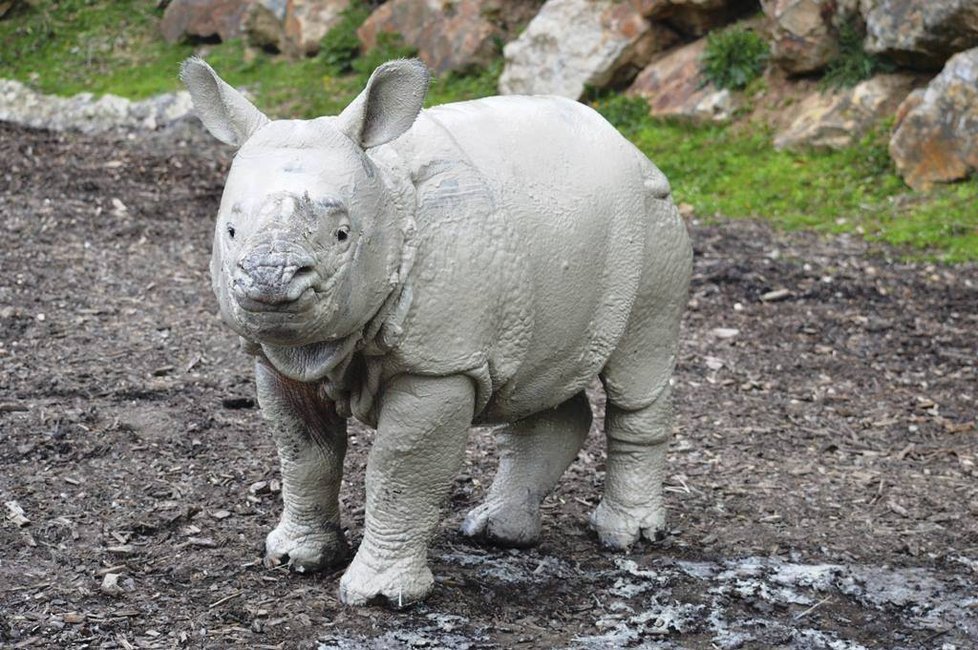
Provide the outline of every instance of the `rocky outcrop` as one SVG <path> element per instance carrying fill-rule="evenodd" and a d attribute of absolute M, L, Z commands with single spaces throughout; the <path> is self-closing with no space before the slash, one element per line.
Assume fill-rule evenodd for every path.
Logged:
<path fill-rule="evenodd" d="M 838 40 L 832 22 L 837 6 L 835 0 L 762 0 L 762 8 L 771 21 L 771 61 L 790 74 L 800 74 L 813 72 L 822 69 L 838 53 Z"/>
<path fill-rule="evenodd" d="M 641 0 L 618 2 L 614 0 L 548 0 L 529 24 L 523 34 L 504 48 L 505 66 L 499 82 L 499 91 L 504 94 L 554 94 L 577 99 L 582 95 L 586 86 L 600 87 L 629 80 L 657 53 L 679 39 L 670 29 L 646 21 L 640 8 Z"/>
<path fill-rule="evenodd" d="M 650 19 L 665 23 L 676 30 L 686 35 L 700 37 L 713 28 L 729 23 L 756 8 L 756 2 L 752 0 L 638 0 L 639 10 Z"/>
<path fill-rule="evenodd" d="M 14 80 L 0 80 L 0 120 L 34 127 L 59 131 L 68 130 L 80 131 L 89 134 L 121 129 L 151 130 L 167 126 L 188 116 L 193 108 L 189 93 L 183 92 L 161 95 L 141 101 L 133 101 L 113 95 L 105 95 L 96 99 L 91 93 L 84 93 L 70 97 L 61 97 L 41 94 Z"/>
<path fill-rule="evenodd" d="M 773 143 L 778 149 L 805 147 L 839 149 L 853 145 L 883 119 L 892 115 L 911 91 L 917 80 L 917 76 L 905 74 L 886 74 L 877 76 L 861 83 L 850 89 L 827 94 L 816 92 L 801 102 L 797 110 L 797 116 L 788 128 L 777 135 Z"/>
<path fill-rule="evenodd" d="M 890 154 L 904 180 L 915 189 L 926 189 L 935 183 L 948 182 L 964 178 L 978 169 L 978 60 L 978 47 L 952 56 L 938 76 L 924 89 L 913 92 L 898 112 L 899 120 L 889 146 Z"/>
<path fill-rule="evenodd" d="M 252 2 L 236 0 L 172 0 L 165 10 L 159 27 L 166 42 L 175 43 L 187 37 L 202 39 L 218 37 L 222 42 L 241 35 L 245 17 Z"/>
<path fill-rule="evenodd" d="M 386 32 L 399 34 L 406 44 L 418 49 L 418 55 L 434 73 L 438 74 L 448 71 L 458 71 L 485 66 L 498 54 L 497 43 L 508 41 L 518 27 L 526 23 L 536 11 L 540 2 L 517 0 L 390 0 L 378 8 L 357 31 L 365 51 L 376 45 L 379 34 Z"/>
<path fill-rule="evenodd" d="M 321 41 L 328 31 L 340 21 L 342 12 L 348 7 L 350 0 L 287 0 L 283 24 L 284 37 L 293 52 L 302 55 L 315 55 L 319 50 Z"/>
<path fill-rule="evenodd" d="M 628 90 L 628 95 L 643 97 L 649 104 L 650 114 L 654 116 L 716 121 L 730 119 L 737 107 L 735 97 L 727 90 L 718 90 L 705 84 L 700 72 L 700 61 L 706 45 L 706 38 L 675 49 L 647 66 L 638 76 Z"/>
<path fill-rule="evenodd" d="M 869 52 L 883 55 L 906 67 L 924 70 L 937 70 L 954 53 L 978 46 L 978 3 L 973 0 L 877 0 L 865 16 L 867 29 L 866 48 Z"/>
<path fill-rule="evenodd" d="M 266 0 L 252 4 L 244 17 L 244 28 L 249 45 L 273 52 L 280 52 L 286 49 L 283 24 L 285 16 L 285 0 Z"/>

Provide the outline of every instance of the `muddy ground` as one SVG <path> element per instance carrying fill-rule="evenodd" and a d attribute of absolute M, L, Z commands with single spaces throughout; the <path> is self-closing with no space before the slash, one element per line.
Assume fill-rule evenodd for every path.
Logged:
<path fill-rule="evenodd" d="M 978 268 L 902 263 L 892 250 L 872 249 L 858 239 L 776 234 L 760 223 L 691 224 L 696 246 L 696 270 L 675 391 L 679 417 L 667 485 L 671 535 L 621 555 L 601 550 L 585 525 L 604 478 L 600 427 L 545 506 L 543 542 L 531 551 L 485 549 L 467 544 L 454 532 L 466 511 L 479 502 L 491 478 L 494 450 L 490 432 L 476 431 L 430 557 L 439 582 L 428 602 L 405 612 L 343 607 L 336 599 L 339 574 L 304 576 L 260 565 L 260 544 L 280 513 L 278 463 L 255 406 L 249 361 L 217 316 L 207 272 L 212 222 L 230 153 L 194 136 L 190 147 L 176 134 L 131 139 L 67 136 L 0 125 L 0 626 L 0 647 L 565 648 L 968 648 L 978 646 L 978 435 L 975 429 Z M 358 543 L 363 519 L 363 468 L 372 433 L 357 424 L 353 429 L 342 507 L 352 543 Z"/>

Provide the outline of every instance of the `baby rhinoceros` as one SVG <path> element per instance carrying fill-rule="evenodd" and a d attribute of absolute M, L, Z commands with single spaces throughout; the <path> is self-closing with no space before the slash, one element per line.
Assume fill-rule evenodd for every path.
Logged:
<path fill-rule="evenodd" d="M 196 57 L 185 62 L 181 74 L 204 126 L 218 139 L 238 148 L 228 175 L 216 225 L 211 273 L 223 317 L 255 356 L 258 399 L 280 455 L 284 509 L 280 522 L 266 539 L 266 563 L 308 572 L 342 563 L 348 556 L 338 505 L 349 416 L 377 429 L 366 470 L 365 527 L 361 544 L 339 585 L 342 601 L 358 605 L 385 598 L 397 607 L 425 598 L 434 584 L 425 556 L 444 501 L 462 463 L 470 425 L 504 424 L 498 435 L 499 468 L 483 504 L 468 513 L 461 532 L 499 545 L 526 546 L 538 541 L 542 500 L 580 450 L 592 420 L 585 388 L 599 376 L 606 391 L 607 464 L 603 498 L 589 521 L 603 544 L 619 550 L 663 530 L 662 482 L 670 421 L 670 382 L 691 269 L 691 245 L 663 174 L 596 112 L 576 102 L 556 97 L 494 97 L 422 109 L 429 75 L 420 61 L 396 60 L 376 68 L 362 93 L 338 116 L 304 120 L 270 120 Z"/>

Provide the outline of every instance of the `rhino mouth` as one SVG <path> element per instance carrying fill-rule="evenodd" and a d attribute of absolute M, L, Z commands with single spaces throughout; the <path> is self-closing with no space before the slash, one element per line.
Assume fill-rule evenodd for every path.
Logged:
<path fill-rule="evenodd" d="M 249 313 L 284 313 L 295 314 L 307 311 L 316 303 L 316 291 L 314 287 L 306 287 L 302 292 L 295 296 L 289 295 L 259 294 L 247 295 L 242 293 L 235 296 L 238 305 L 242 311 Z"/>

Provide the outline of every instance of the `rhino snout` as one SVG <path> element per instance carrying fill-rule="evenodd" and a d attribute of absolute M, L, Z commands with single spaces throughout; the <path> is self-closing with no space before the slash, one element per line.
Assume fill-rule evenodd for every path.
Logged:
<path fill-rule="evenodd" d="M 232 292 L 239 305 L 247 311 L 266 311 L 300 306 L 300 300 L 319 279 L 316 267 L 316 258 L 309 252 L 296 246 L 285 246 L 278 243 L 269 245 L 260 245 L 242 253 L 233 269 Z"/>

